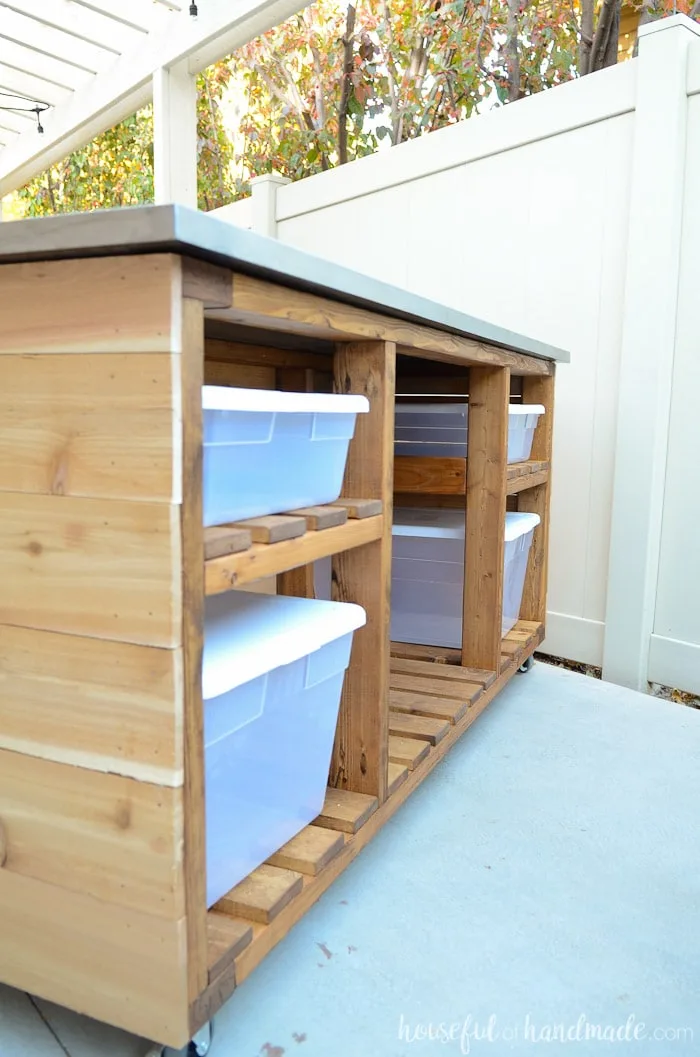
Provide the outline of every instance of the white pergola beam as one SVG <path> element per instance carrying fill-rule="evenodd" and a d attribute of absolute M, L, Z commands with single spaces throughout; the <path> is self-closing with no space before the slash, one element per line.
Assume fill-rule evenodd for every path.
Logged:
<path fill-rule="evenodd" d="M 167 10 L 146 0 L 74 0 L 75 4 L 83 8 L 107 15 L 114 20 L 138 30 L 145 34 L 154 29 L 162 29 L 164 25 L 164 20 L 172 16 Z"/>
<path fill-rule="evenodd" d="M 100 47 L 20 13 L 7 7 L 5 3 L 0 0 L 0 33 L 4 37 L 37 51 L 41 52 L 40 59 L 45 55 L 50 55 L 89 73 L 95 74 L 103 68 L 105 60 L 111 54 Z"/>
<path fill-rule="evenodd" d="M 46 25 L 63 31 L 79 39 L 104 48 L 116 54 L 120 54 L 136 46 L 141 42 L 143 34 L 137 30 L 121 22 L 97 13 L 93 9 L 77 5 L 73 0 L 12 0 L 5 0 L 5 7 L 22 12 Z"/>
<path fill-rule="evenodd" d="M 47 79 L 67 89 L 74 90 L 91 81 L 92 77 L 90 73 L 45 54 L 3 37 L 3 20 L 0 20 L 0 58 L 5 63 L 39 78 Z"/>
<path fill-rule="evenodd" d="M 177 203 L 197 209 L 197 148 L 196 77 L 188 72 L 186 61 L 167 68 L 161 68 L 153 74 L 154 126 L 153 140 L 154 152 L 154 195 L 156 204 Z"/>
<path fill-rule="evenodd" d="M 13 92 L 26 97 L 55 105 L 62 103 L 72 95 L 71 90 L 59 86 L 0 62 L 0 91 Z"/>
<path fill-rule="evenodd" d="M 296 0 L 201 0 L 199 19 L 191 20 L 185 12 L 179 15 L 165 12 L 163 18 L 173 23 L 170 31 L 149 35 L 140 48 L 118 59 L 94 77 L 66 103 L 42 116 L 45 135 L 24 135 L 0 154 L 0 198 L 21 186 L 34 176 L 150 102 L 152 97 L 152 77 L 156 70 L 170 68 L 184 61 L 190 73 L 197 73 L 208 65 L 225 57 L 242 45 L 304 7 L 304 3 Z M 101 0 L 96 6 L 102 9 L 110 5 Z"/>

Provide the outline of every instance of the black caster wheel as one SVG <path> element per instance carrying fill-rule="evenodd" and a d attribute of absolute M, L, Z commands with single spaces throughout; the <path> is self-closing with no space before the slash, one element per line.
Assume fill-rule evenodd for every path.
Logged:
<path fill-rule="evenodd" d="M 190 1042 L 183 1049 L 175 1049 L 168 1047 L 161 1047 L 155 1046 L 144 1057 L 207 1057 L 210 1051 L 212 1036 L 212 1023 L 208 1022 L 195 1034 Z"/>
<path fill-rule="evenodd" d="M 533 668 L 534 664 L 534 658 L 531 654 L 523 663 L 518 670 L 521 673 L 527 673 Z"/>

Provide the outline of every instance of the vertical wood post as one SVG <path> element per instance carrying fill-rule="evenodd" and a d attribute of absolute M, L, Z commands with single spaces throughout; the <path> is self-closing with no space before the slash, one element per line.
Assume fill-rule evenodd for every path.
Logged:
<path fill-rule="evenodd" d="M 278 594 L 288 596 L 314 598 L 314 567 L 312 563 L 279 573 L 276 580 Z M 289 392 L 314 392 L 314 371 L 309 368 L 292 368 L 276 368 L 276 385 L 279 390 Z"/>
<path fill-rule="evenodd" d="M 377 796 L 382 802 L 387 794 L 388 747 L 389 631 L 394 422 L 395 370 L 396 346 L 391 342 L 360 342 L 340 345 L 335 355 L 334 380 L 336 392 L 366 395 L 370 402 L 370 412 L 358 415 L 355 436 L 351 443 L 343 490 L 345 497 L 380 498 L 383 504 L 384 532 L 380 540 L 335 556 L 333 560 L 333 598 L 339 601 L 357 602 L 367 613 L 367 625 L 355 633 L 351 661 L 345 680 L 330 775 L 330 785 Z"/>
<path fill-rule="evenodd" d="M 554 374 L 543 377 L 526 377 L 523 381 L 523 404 L 543 404 L 546 413 L 540 418 L 534 438 L 531 456 L 532 460 L 541 460 L 550 462 L 548 482 L 522 492 L 518 498 L 518 510 L 536 513 L 540 518 L 540 524 L 535 531 L 529 557 L 520 614 L 522 619 L 546 623 L 546 611 L 550 499 L 551 495 L 551 467 L 554 403 Z"/>
<path fill-rule="evenodd" d="M 510 370 L 504 367 L 471 367 L 470 371 L 466 503 L 465 562 L 462 645 L 462 662 L 464 666 L 498 672 L 500 667 L 503 590 L 504 530 L 506 507 L 508 417 Z"/>

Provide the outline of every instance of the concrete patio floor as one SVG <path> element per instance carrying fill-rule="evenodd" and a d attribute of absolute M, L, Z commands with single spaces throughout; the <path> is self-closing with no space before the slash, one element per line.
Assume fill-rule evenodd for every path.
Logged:
<path fill-rule="evenodd" d="M 403 1057 L 416 1054 L 537 1055 L 629 1053 L 639 1057 L 689 1057 L 700 1052 L 700 712 L 538 663 L 530 674 L 515 679 L 418 791 L 217 1016 L 211 1057 Z M 6 988 L 0 988 L 0 1057 L 142 1057 L 146 1043 Z"/>

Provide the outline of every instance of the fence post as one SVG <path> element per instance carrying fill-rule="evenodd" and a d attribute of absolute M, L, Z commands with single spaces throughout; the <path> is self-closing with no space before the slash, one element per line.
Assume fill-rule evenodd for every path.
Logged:
<path fill-rule="evenodd" d="M 659 557 L 675 338 L 685 166 L 687 110 L 687 60 L 689 45 L 700 33 L 700 26 L 685 16 L 674 16 L 641 27 L 637 65 L 637 96 L 630 187 L 627 268 L 624 304 L 603 665 L 604 679 L 645 691 L 647 686 L 648 656 L 654 616 Z"/>
<path fill-rule="evenodd" d="M 252 231 L 273 238 L 277 237 L 276 201 L 278 188 L 292 182 L 287 178 L 273 172 L 251 179 L 251 188 Z"/>
<path fill-rule="evenodd" d="M 153 73 L 154 155 L 154 196 L 156 204 L 176 203 L 197 209 L 197 145 L 196 80 L 184 61 L 169 68 L 159 68 Z"/>

